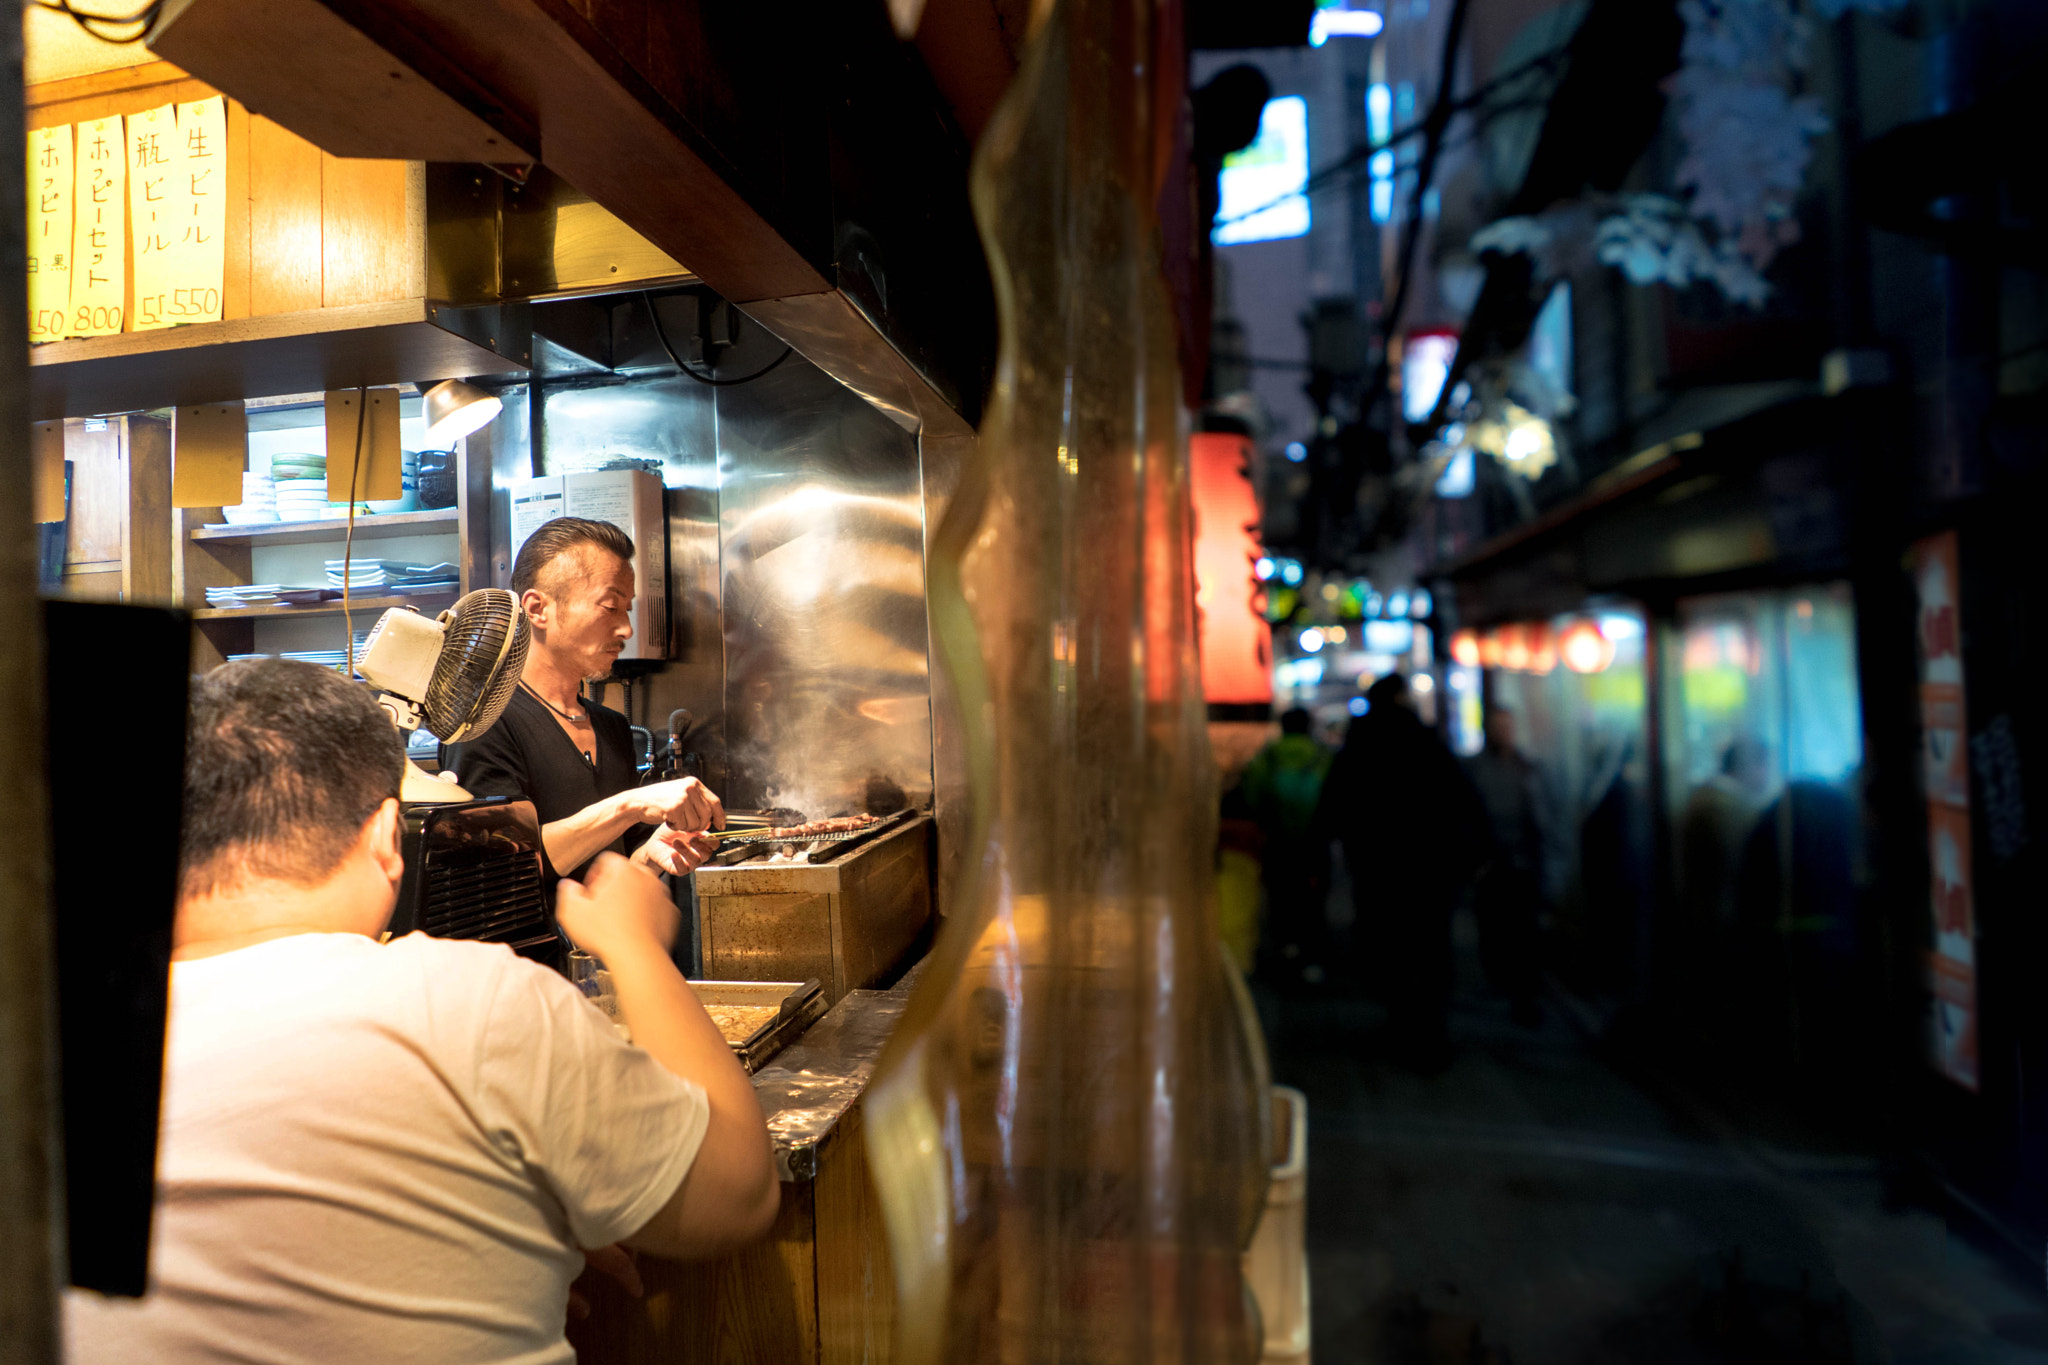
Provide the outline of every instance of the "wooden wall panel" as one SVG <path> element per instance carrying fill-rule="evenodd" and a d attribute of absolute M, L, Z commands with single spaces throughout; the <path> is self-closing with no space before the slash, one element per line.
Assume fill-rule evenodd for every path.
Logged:
<path fill-rule="evenodd" d="M 61 589 L 66 597 L 93 601 L 116 602 L 121 600 L 123 573 L 117 564 L 110 566 L 96 564 L 75 569 L 67 567 L 62 578 Z"/>
<path fill-rule="evenodd" d="M 225 218 L 224 247 L 223 319 L 250 317 L 251 217 L 250 188 L 250 141 L 252 120 L 245 107 L 230 99 L 226 105 L 227 151 L 226 180 L 228 199 Z"/>
<path fill-rule="evenodd" d="M 863 1110 L 855 1109 L 842 1119 L 830 1153 L 816 1180 L 818 1321 L 821 1365 L 875 1365 L 895 1359 L 896 1293 L 880 1200 L 866 1160 Z"/>
<path fill-rule="evenodd" d="M 172 480 L 171 426 L 167 420 L 138 415 L 120 419 L 126 426 L 124 445 L 128 472 L 125 507 L 126 527 L 124 542 L 124 601 L 146 605 L 170 605 L 174 604 L 171 488 Z"/>
<path fill-rule="evenodd" d="M 648 67 L 649 8 L 668 8 L 674 0 L 572 0 L 579 11 L 632 68 L 643 73 Z"/>
<path fill-rule="evenodd" d="M 266 119 L 252 116 L 249 121 L 250 317 L 321 307 L 323 264 L 322 224 L 323 154 L 312 145 Z"/>
<path fill-rule="evenodd" d="M 66 535 L 66 589 L 87 588 L 104 599 L 168 605 L 173 595 L 169 423 L 158 419 L 133 416 L 98 420 L 94 431 L 81 418 L 65 422 L 65 454 L 73 469 Z"/>
<path fill-rule="evenodd" d="M 425 291 L 424 169 L 417 163 L 336 159 L 231 99 L 227 103 L 229 149 L 223 302 L 225 318 L 244 318 L 316 308 L 422 297 Z M 135 113 L 167 103 L 208 98 L 219 93 L 167 62 L 155 63 L 31 87 L 26 94 L 27 123 L 34 128 Z M 631 8 L 641 0 L 604 0 Z"/>
<path fill-rule="evenodd" d="M 66 566 L 113 565 L 117 570 L 122 558 L 124 518 L 127 494 L 127 471 L 122 449 L 122 433 L 117 420 L 99 422 L 97 430 L 87 431 L 84 420 L 74 419 L 65 422 L 65 458 L 72 468 L 65 556 Z"/>
<path fill-rule="evenodd" d="M 170 63 L 154 62 L 144 65 L 32 86 L 25 89 L 25 110 L 28 128 L 33 129 L 118 115 L 124 116 L 166 104 L 207 98 L 220 92 L 190 77 Z"/>
<path fill-rule="evenodd" d="M 782 1204 L 769 1238 L 714 1261 L 682 1262 L 644 1256 L 638 1263 L 647 1295 L 635 1301 L 603 1274 L 588 1276 L 581 1285 L 594 1309 L 591 1318 L 570 1322 L 568 1336 L 581 1365 L 676 1365 L 680 1362 L 728 1362 L 732 1365 L 813 1365 L 818 1360 L 815 1221 L 812 1183 L 783 1184 Z"/>
<path fill-rule="evenodd" d="M 321 153 L 322 188 L 320 198 L 323 271 L 320 304 L 329 308 L 419 296 L 424 289 L 413 284 L 424 268 L 424 213 L 419 214 L 417 245 L 407 248 L 415 239 L 410 187 L 411 162 L 335 158 Z"/>

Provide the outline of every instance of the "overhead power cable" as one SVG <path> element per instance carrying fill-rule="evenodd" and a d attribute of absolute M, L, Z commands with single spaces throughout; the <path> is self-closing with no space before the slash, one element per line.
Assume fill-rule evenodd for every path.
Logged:
<path fill-rule="evenodd" d="M 1435 108 L 1423 119 L 1391 134 L 1386 140 L 1352 148 L 1343 158 L 1310 174 L 1301 188 L 1240 212 L 1214 220 L 1214 226 L 1223 226 L 1256 216 L 1304 193 L 1312 193 L 1369 165 L 1373 155 L 1427 134 Z M 1567 53 L 1562 46 L 1523 63 L 1475 88 L 1472 92 L 1452 102 L 1450 115 L 1476 111 L 1482 121 L 1514 110 L 1540 106 L 1547 97 L 1525 96 L 1488 108 L 1482 108 L 1496 93 L 1520 80 L 1555 68 Z"/>

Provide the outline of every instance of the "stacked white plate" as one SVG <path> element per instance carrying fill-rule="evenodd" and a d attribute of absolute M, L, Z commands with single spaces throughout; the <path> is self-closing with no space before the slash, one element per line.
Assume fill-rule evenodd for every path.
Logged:
<path fill-rule="evenodd" d="M 275 522 L 279 519 L 276 483 L 270 474 L 245 470 L 242 478 L 243 496 L 240 504 L 223 508 L 223 515 L 228 525 L 240 525 Z"/>
<path fill-rule="evenodd" d="M 327 498 L 327 481 L 322 478 L 278 480 L 277 485 L 277 510 L 279 519 L 286 522 L 325 519 L 330 509 Z"/>
<path fill-rule="evenodd" d="M 446 562 L 430 565 L 398 560 L 356 559 L 347 564 L 347 585 L 353 593 L 369 590 L 419 594 L 454 591 L 459 586 L 459 574 L 455 565 Z M 342 587 L 344 580 L 344 560 L 326 560 L 327 581 L 331 587 Z"/>
<path fill-rule="evenodd" d="M 259 584 L 255 585 L 233 585 L 221 587 L 207 587 L 205 591 L 208 607 L 229 608 L 271 605 L 278 601 L 278 593 L 286 588 L 283 584 Z"/>

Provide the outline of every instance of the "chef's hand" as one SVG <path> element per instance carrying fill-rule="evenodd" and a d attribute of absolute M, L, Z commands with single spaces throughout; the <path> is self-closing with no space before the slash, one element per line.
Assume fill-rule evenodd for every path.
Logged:
<path fill-rule="evenodd" d="M 677 876 L 687 875 L 717 851 L 717 842 L 703 834 L 687 832 L 663 825 L 633 855 L 634 863 Z"/>
<path fill-rule="evenodd" d="M 665 954 L 672 948 L 681 920 L 667 889 L 653 875 L 614 853 L 600 853 L 582 882 L 565 878 L 557 886 L 556 921 L 577 948 L 606 960 L 618 955 L 614 947 L 638 946 L 650 939 Z"/>
<path fill-rule="evenodd" d="M 684 778 L 631 789 L 621 794 L 620 799 L 635 816 L 639 824 L 665 824 L 683 832 L 725 828 L 725 814 L 721 799 L 697 778 Z"/>

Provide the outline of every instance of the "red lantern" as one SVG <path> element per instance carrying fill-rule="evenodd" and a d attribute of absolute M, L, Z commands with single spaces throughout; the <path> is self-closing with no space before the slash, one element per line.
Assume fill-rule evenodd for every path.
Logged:
<path fill-rule="evenodd" d="M 1502 667 L 1509 671 L 1522 672 L 1530 669 L 1531 653 L 1526 627 L 1517 624 L 1505 626 L 1500 629 Z"/>
<path fill-rule="evenodd" d="M 1567 667 L 1580 674 L 1591 674 L 1603 671 L 1613 663 L 1616 651 L 1614 646 L 1591 620 L 1579 619 L 1565 630 L 1559 644 L 1560 656 Z"/>

